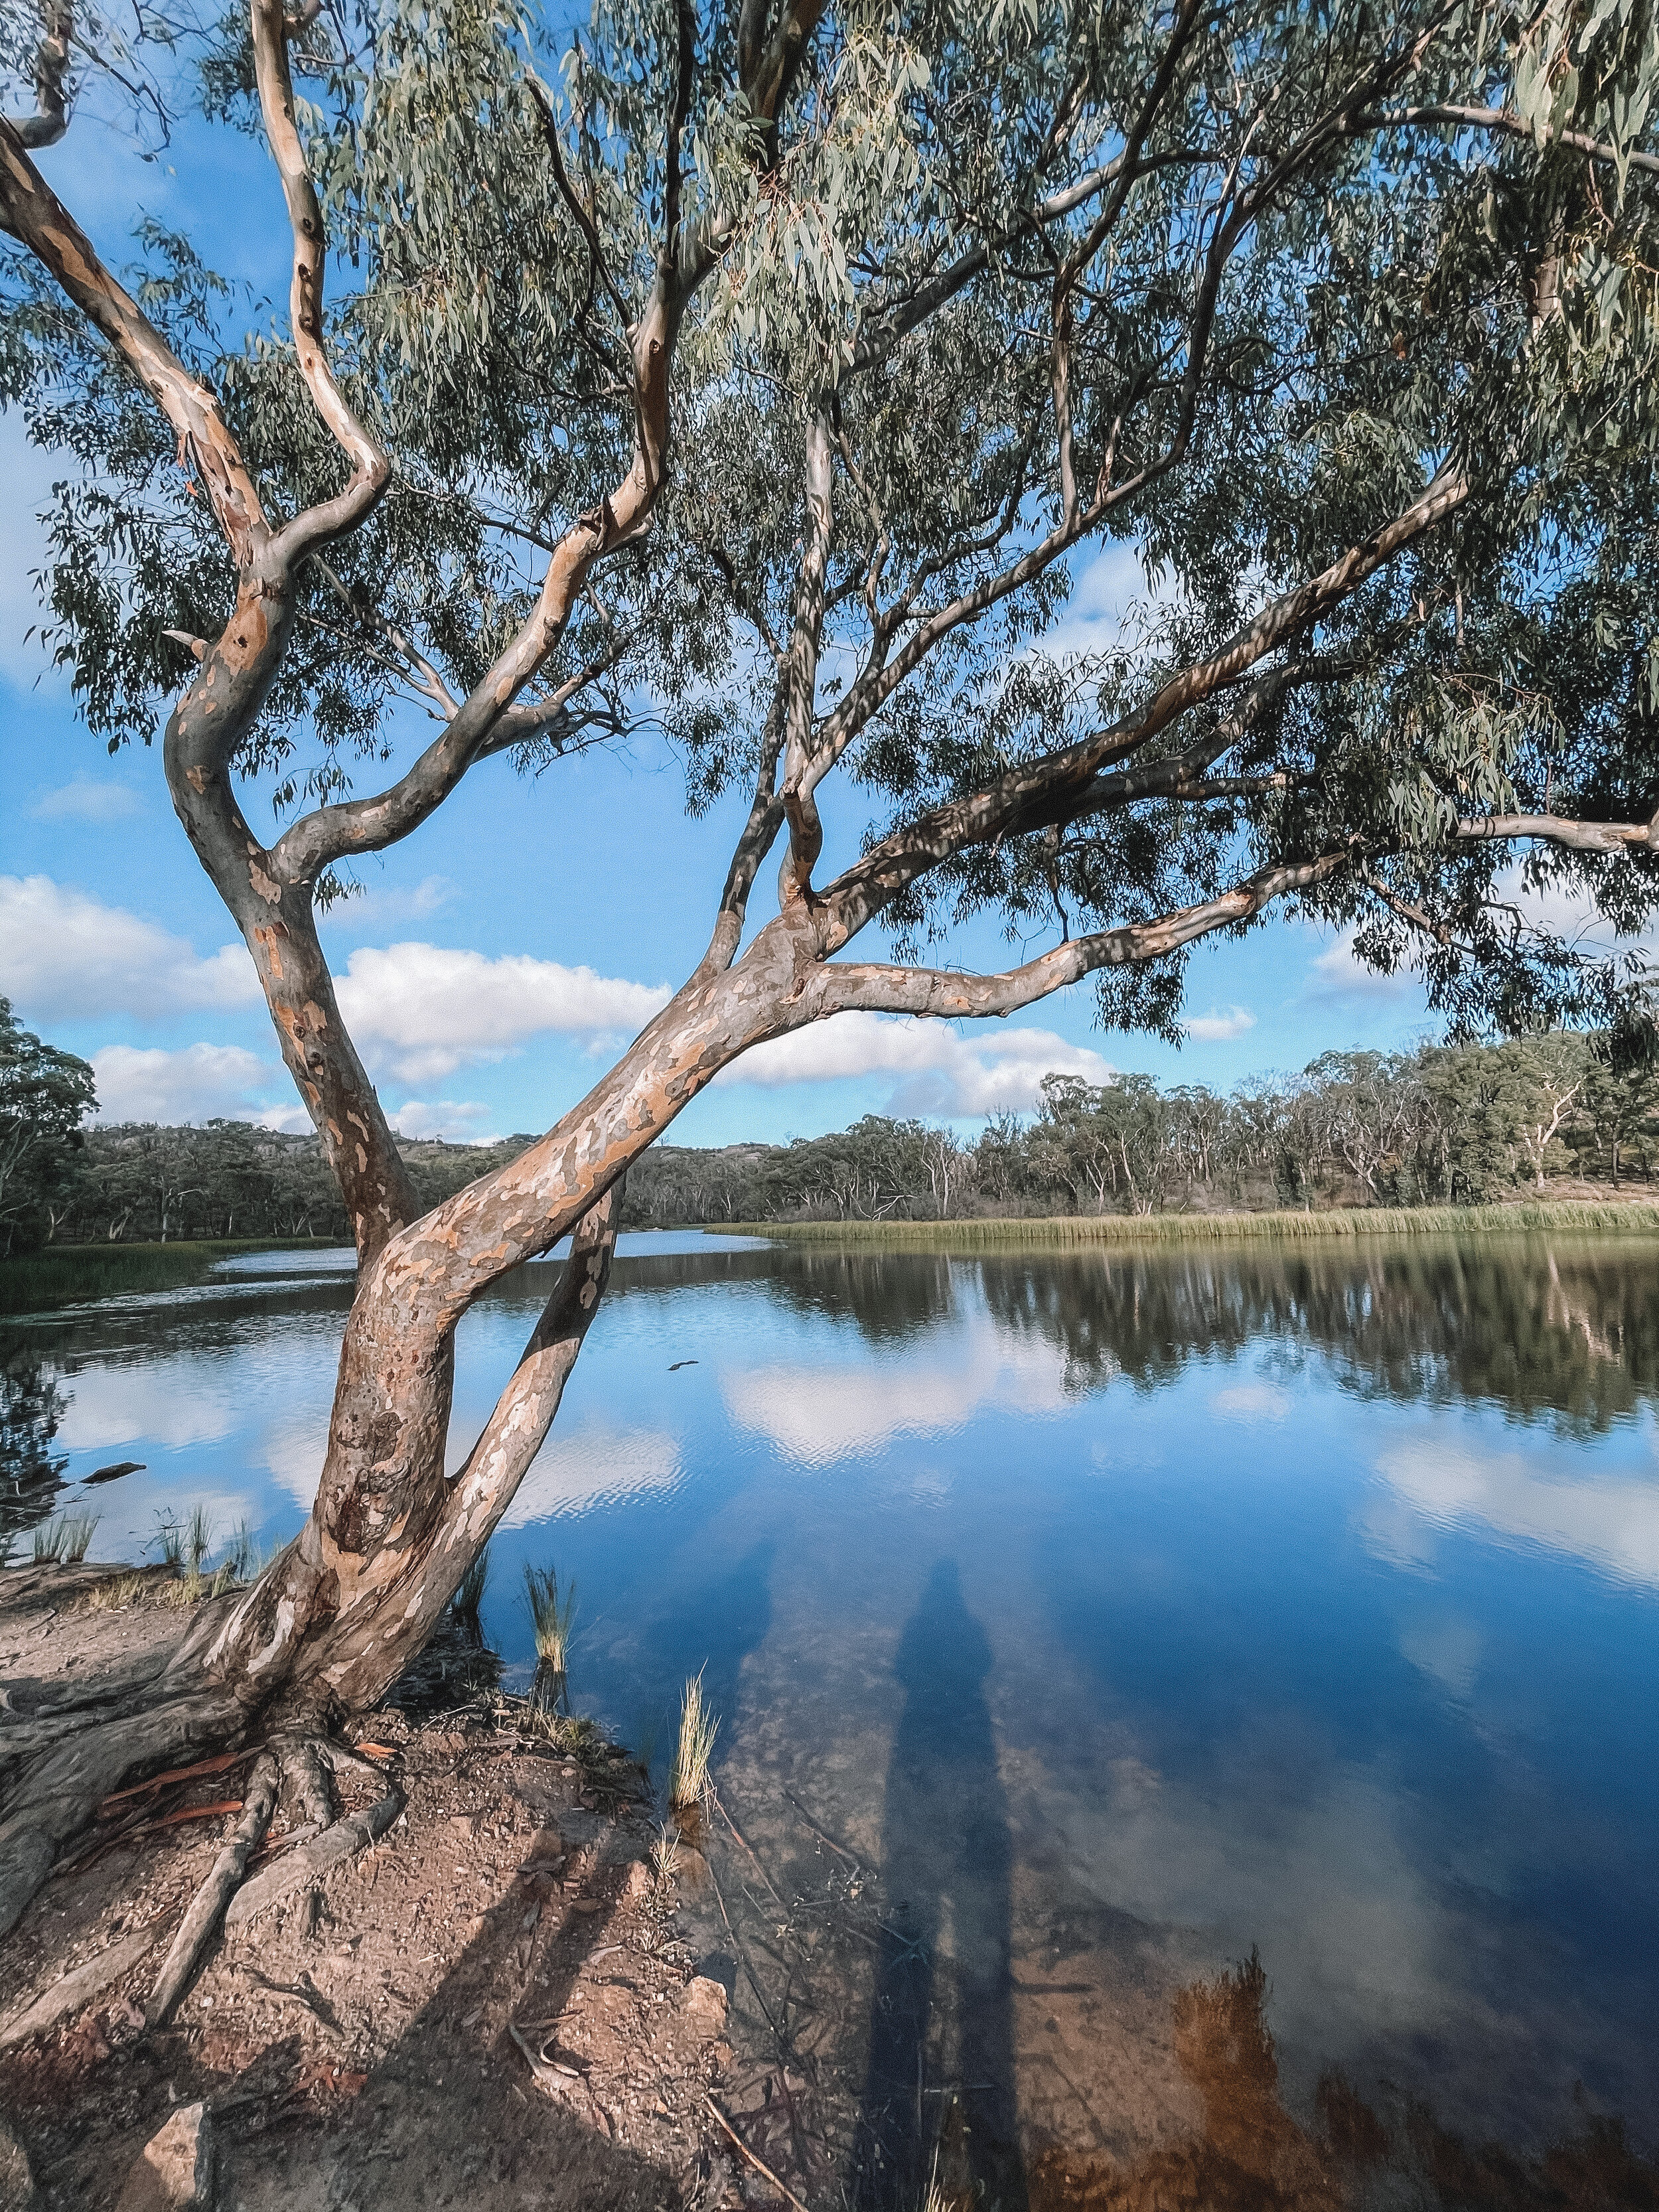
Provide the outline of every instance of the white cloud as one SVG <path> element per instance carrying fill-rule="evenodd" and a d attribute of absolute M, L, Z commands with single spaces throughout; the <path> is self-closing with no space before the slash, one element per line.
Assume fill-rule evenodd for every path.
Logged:
<path fill-rule="evenodd" d="M 1104 548 L 1076 580 L 1064 613 L 1041 641 L 1042 650 L 1058 656 L 1071 653 L 1095 654 L 1111 651 L 1135 632 L 1134 611 L 1146 595 L 1146 578 L 1134 548 L 1116 543 Z"/>
<path fill-rule="evenodd" d="M 1577 1558 L 1621 1580 L 1659 1588 L 1659 1480 L 1614 1475 L 1555 1479 L 1539 1474 L 1516 1453 L 1480 1455 L 1425 1440 L 1389 1450 L 1377 1462 L 1377 1472 L 1398 1499 L 1433 1528 L 1472 1530 Z"/>
<path fill-rule="evenodd" d="M 1053 1072 L 1077 1075 L 1095 1085 L 1109 1082 L 1116 1071 L 1101 1055 L 1043 1029 L 1002 1027 L 964 1035 L 945 1022 L 857 1012 L 844 1013 L 755 1048 L 716 1077 L 716 1083 L 752 1083 L 772 1088 L 805 1082 L 851 1079 L 884 1073 L 907 1079 L 892 1103 L 906 1109 L 969 1116 L 1031 1107 L 1044 1074 Z"/>
<path fill-rule="evenodd" d="M 1224 1015 L 1213 1009 L 1206 1015 L 1185 1018 L 1181 1025 L 1189 1037 L 1200 1042 L 1219 1042 L 1234 1040 L 1246 1034 L 1256 1025 L 1256 1017 L 1248 1008 L 1234 1004 Z"/>
<path fill-rule="evenodd" d="M 1414 975 L 1404 969 L 1388 975 L 1377 973 L 1359 959 L 1353 950 L 1352 932 L 1346 932 L 1313 960 L 1311 972 L 1316 980 L 1316 997 L 1348 997 L 1395 998 L 1420 988 Z"/>
<path fill-rule="evenodd" d="M 141 811 L 138 796 L 125 784 L 78 778 L 45 794 L 30 811 L 36 819 L 64 820 L 100 824 L 127 818 Z"/>
<path fill-rule="evenodd" d="M 453 880 L 441 874 L 428 874 L 415 885 L 373 884 L 356 889 L 349 896 L 329 907 L 319 917 L 322 926 L 359 929 L 365 922 L 400 922 L 424 919 L 444 909 L 454 901 L 459 887 Z"/>
<path fill-rule="evenodd" d="M 1484 1650 L 1484 1638 L 1474 1625 L 1453 1616 L 1410 1626 L 1400 1636 L 1400 1650 L 1409 1663 L 1439 1683 L 1455 1700 L 1468 1700 L 1474 1689 Z"/>
<path fill-rule="evenodd" d="M 940 1435 L 959 1429 L 982 1407 L 993 1405 L 1033 1417 L 1056 1414 L 1067 1409 L 1064 1359 L 1047 1346 L 1012 1346 L 988 1324 L 969 1329 L 966 1360 L 959 1365 L 905 1365 L 902 1376 L 878 1363 L 831 1367 L 781 1365 L 722 1371 L 720 1383 L 728 1411 L 737 1425 L 768 1436 L 783 1455 L 800 1465 L 817 1468 L 881 1450 L 899 1435 Z"/>
<path fill-rule="evenodd" d="M 92 1054 L 91 1061 L 96 1082 L 100 1120 L 104 1122 L 154 1121 L 169 1125 L 201 1122 L 217 1117 L 252 1120 L 275 1129 L 304 1131 L 311 1127 L 304 1109 L 294 1097 L 282 1097 L 283 1073 L 243 1048 L 200 1043 L 177 1051 L 113 1045 Z"/>
<path fill-rule="evenodd" d="M 473 1102 L 410 1100 L 389 1110 L 389 1118 L 400 1135 L 416 1139 L 442 1137 L 452 1141 L 485 1144 L 495 1141 L 495 1136 L 479 1127 L 496 1110 L 483 1103 Z"/>
<path fill-rule="evenodd" d="M 0 875 L 0 988 L 21 1007 L 53 1018 L 118 1014 L 142 1018 L 161 1017 L 191 1008 L 230 1008 L 258 1002 L 260 993 L 251 958 L 240 942 L 225 945 L 210 958 L 199 959 L 187 941 L 123 908 L 112 907 L 41 874 L 24 878 Z"/>
<path fill-rule="evenodd" d="M 406 941 L 381 949 L 362 948 L 352 953 L 337 988 L 341 1011 L 356 1039 L 407 1082 L 422 1084 L 441 1079 L 465 1062 L 502 1058 L 538 1032 L 635 1032 L 668 1001 L 669 989 L 600 976 L 586 965 L 574 968 L 520 954 L 490 958 L 478 952 Z"/>

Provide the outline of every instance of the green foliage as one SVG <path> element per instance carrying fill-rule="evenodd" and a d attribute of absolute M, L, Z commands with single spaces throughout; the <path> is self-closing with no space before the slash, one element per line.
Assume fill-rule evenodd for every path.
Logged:
<path fill-rule="evenodd" d="M 635 427 L 629 333 L 663 261 L 707 251 L 711 272 L 685 311 L 674 368 L 672 481 L 650 530 L 611 561 L 529 698 L 571 697 L 518 763 L 533 770 L 623 732 L 678 748 L 694 811 L 754 769 L 800 573 L 804 421 L 826 410 L 837 445 L 823 651 L 811 705 L 819 738 L 842 740 L 866 841 L 1116 720 L 1262 605 L 1374 533 L 1444 465 L 1462 469 L 1475 495 L 1286 647 L 1340 672 L 1279 696 L 1231 749 L 1234 790 L 1040 820 L 956 853 L 896 890 L 883 920 L 907 957 L 988 911 L 1017 939 L 1138 922 L 1206 899 L 1251 866 L 1334 848 L 1366 858 L 1303 895 L 1380 969 L 1415 963 L 1456 1036 L 1611 1022 L 1631 970 L 1515 920 L 1508 848 L 1458 840 L 1457 826 L 1518 808 L 1644 822 L 1658 809 L 1659 567 L 1655 542 L 1659 199 L 1651 168 L 1659 51 L 1651 0 L 1549 0 L 1534 11 L 1261 0 L 1222 12 L 1007 0 L 983 8 L 848 0 L 807 42 L 783 113 L 763 127 L 741 91 L 740 9 L 694 9 L 689 106 L 668 143 L 682 16 L 666 0 L 600 0 L 580 38 L 556 10 L 512 17 L 481 0 L 344 0 L 301 39 L 299 118 L 334 243 L 328 339 L 343 388 L 396 460 L 392 489 L 364 525 L 305 571 L 294 639 L 238 764 L 276 814 L 340 795 L 427 741 L 434 705 L 402 643 L 466 693 L 532 605 L 545 549 L 626 473 Z M 44 639 L 112 745 L 149 734 L 191 665 L 169 631 L 214 636 L 234 584 L 204 501 L 150 399 L 26 258 L 5 260 L 0 397 L 65 468 L 52 500 Z M 191 370 L 216 392 L 274 515 L 336 492 L 343 464 L 307 398 L 286 330 L 206 267 L 187 238 L 139 223 L 133 289 Z M 245 22 L 171 27 L 165 81 L 219 127 L 253 127 Z M 1628 932 L 1654 911 L 1659 863 L 1544 848 L 1518 870 L 1525 889 L 1572 893 Z M 1146 590 L 1094 652 L 1060 651 L 1048 633 L 1076 570 L 1102 553 L 1127 555 Z M 1180 955 L 1097 982 L 1103 1021 L 1175 1034 L 1183 974 Z M 1076 483 L 1122 492 L 1098 527 L 1066 545 L 1064 456 L 1053 396 L 1062 338 Z M 1236 703 L 1229 695 L 1170 726 L 1140 764 L 1191 744 Z M 1099 173 L 1133 139 L 1141 166 L 1116 189 Z M 571 179 L 560 191 L 544 100 Z M 27 40 L 0 61 L 27 81 Z"/>
<path fill-rule="evenodd" d="M 80 1123 L 95 1104 L 93 1071 L 82 1060 L 44 1042 L 16 1022 L 9 1000 L 0 996 L 0 1237 L 5 1254 L 44 1242 L 64 1211 L 82 1137 Z"/>

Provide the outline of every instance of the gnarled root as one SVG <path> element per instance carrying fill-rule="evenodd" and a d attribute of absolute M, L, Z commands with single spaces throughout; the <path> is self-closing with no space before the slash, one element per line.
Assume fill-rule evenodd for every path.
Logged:
<path fill-rule="evenodd" d="M 403 1796 L 390 1779 L 344 1747 L 320 1736 L 279 1738 L 260 1755 L 250 1776 L 240 1818 L 185 1914 L 159 1976 L 146 2013 L 152 2028 L 168 2021 L 220 1927 L 237 1928 L 290 1894 L 320 1881 L 327 1873 L 380 1838 L 402 1808 Z M 249 1881 L 243 1879 L 248 1860 L 266 1832 L 284 1784 L 305 1824 L 319 1831 L 308 1842 L 285 1850 Z M 330 1776 L 350 1771 L 370 1777 L 383 1789 L 380 1799 L 363 1813 L 337 1818 Z"/>
<path fill-rule="evenodd" d="M 250 1775 L 240 1817 L 186 1912 L 164 1962 L 147 2009 L 147 2022 L 151 2028 L 166 2023 L 171 2017 L 202 1954 L 217 1931 L 229 1902 L 241 1882 L 248 1857 L 263 1839 L 276 1806 L 280 1774 L 277 1760 L 268 1751 L 258 1757 Z"/>

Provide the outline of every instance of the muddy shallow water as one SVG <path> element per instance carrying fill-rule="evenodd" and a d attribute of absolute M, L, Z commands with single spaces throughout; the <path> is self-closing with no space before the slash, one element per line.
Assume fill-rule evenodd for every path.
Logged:
<path fill-rule="evenodd" d="M 496 1540 L 483 1621 L 514 1680 L 528 1673 L 522 1565 L 554 1564 L 579 1585 L 574 1702 L 665 1756 L 679 1685 L 701 1668 L 718 1737 L 726 1892 L 708 1940 L 756 2029 L 817 2078 L 848 2171 L 981 2179 L 1002 2202 L 1109 2203 L 1184 2144 L 1249 2139 L 1274 2203 L 1327 2203 L 1332 2160 L 1410 2150 L 1412 2201 L 1431 2201 L 1434 2165 L 1496 2140 L 1525 2161 L 1618 2114 L 1651 2150 L 1659 2106 L 1659 1245 L 1637 1238 L 963 1257 L 811 1251 L 693 1236 L 629 1239 L 557 1425 Z M 314 1482 L 349 1279 L 348 1255 L 272 1254 L 235 1264 L 202 1290 L 114 1301 L 21 1325 L 9 1355 L 72 1480 L 125 1458 L 144 1468 L 88 1493 L 101 1556 L 138 1555 L 163 1514 L 204 1501 L 223 1534 L 245 1516 L 270 1544 L 297 1527 Z M 546 1267 L 522 1270 L 460 1333 L 455 1458 L 476 1434 L 552 1279 Z M 1468 2201 L 1504 2202 L 1490 2170 Z M 1082 2160 L 1067 2181 L 1043 2150 Z"/>

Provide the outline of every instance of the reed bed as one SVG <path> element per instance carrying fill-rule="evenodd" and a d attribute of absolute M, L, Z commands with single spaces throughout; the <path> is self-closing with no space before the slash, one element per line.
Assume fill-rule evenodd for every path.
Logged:
<path fill-rule="evenodd" d="M 0 1260 L 0 1314 L 27 1313 L 110 1297 L 180 1287 L 204 1279 L 218 1261 L 240 1254 L 270 1250 L 313 1249 L 329 1240 L 240 1239 L 57 1247 Z"/>
<path fill-rule="evenodd" d="M 710 1225 L 708 1234 L 751 1236 L 803 1243 L 969 1251 L 1019 1249 L 1067 1249 L 1105 1245 L 1151 1247 L 1259 1240 L 1292 1243 L 1377 1237 L 1562 1231 L 1581 1234 L 1659 1233 L 1659 1203 L 1646 1202 L 1541 1201 L 1503 1205 L 1214 1213 L 918 1220 L 777 1222 Z"/>
<path fill-rule="evenodd" d="M 70 1512 L 36 1527 L 32 1533 L 33 1558 L 35 1563 L 82 1564 L 100 1516 L 92 1512 Z"/>

